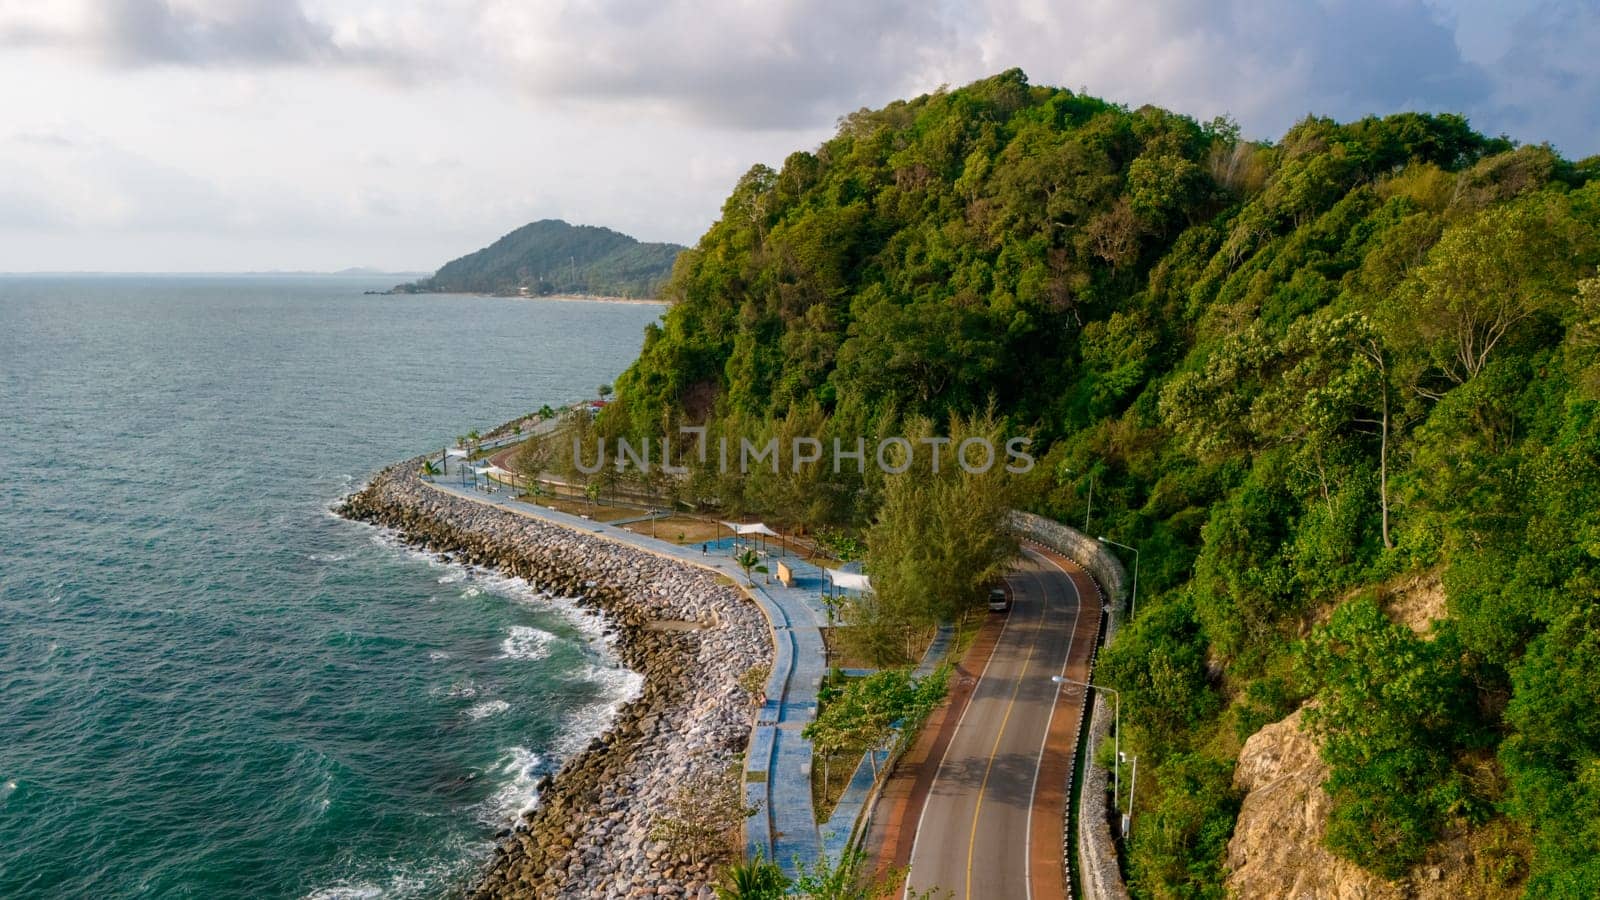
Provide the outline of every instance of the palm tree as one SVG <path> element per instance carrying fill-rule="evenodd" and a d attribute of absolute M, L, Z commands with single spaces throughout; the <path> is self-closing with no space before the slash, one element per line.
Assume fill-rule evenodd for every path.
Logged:
<path fill-rule="evenodd" d="M 434 461 L 428 459 L 423 461 L 421 471 L 424 476 L 436 476 L 440 474 L 440 468 Z"/>
<path fill-rule="evenodd" d="M 725 869 L 716 889 L 717 900 L 780 900 L 785 897 L 790 881 L 777 865 L 767 861 L 758 853 L 754 860 L 734 864 Z"/>
<path fill-rule="evenodd" d="M 735 557 L 735 562 L 743 569 L 746 579 L 752 584 L 751 574 L 752 570 L 765 572 L 767 567 L 759 565 L 760 557 L 753 549 L 746 549 Z"/>

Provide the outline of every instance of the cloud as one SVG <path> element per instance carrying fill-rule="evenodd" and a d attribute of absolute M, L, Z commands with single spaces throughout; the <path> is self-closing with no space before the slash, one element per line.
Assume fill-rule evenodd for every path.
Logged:
<path fill-rule="evenodd" d="M 1579 157 L 1600 153 L 1600 70 L 1600 9 L 1591 3 L 1564 0 L 1543 3 L 1526 11 L 1506 33 L 1504 53 L 1493 63 L 1494 87 L 1485 119 L 1517 136 L 1534 141 L 1549 141 L 1566 155 Z"/>
<path fill-rule="evenodd" d="M 477 26 L 485 44 L 502 58 L 517 85 L 535 96 L 550 99 L 631 103 L 658 108 L 692 121 L 749 128 L 797 128 L 829 121 L 868 102 L 880 102 L 889 92 L 916 84 L 959 52 L 959 33 L 953 15 L 937 3 L 902 0 L 868 3 L 851 0 L 752 2 L 742 0 L 603 0 L 599 2 L 534 4 L 500 0 L 484 5 Z"/>
<path fill-rule="evenodd" d="M 493 0 L 478 10 L 480 39 L 522 88 L 539 98 L 635 104 L 697 121 L 748 128 L 811 127 L 857 108 L 1021 66 L 1035 82 L 1083 88 L 1136 106 L 1152 101 L 1202 116 L 1231 111 L 1261 136 L 1276 136 L 1308 111 L 1346 118 L 1405 109 L 1456 110 L 1484 102 L 1492 87 L 1482 67 L 1461 57 L 1451 21 L 1423 0 L 1336 0 L 1306 4 L 1235 0 L 1168 0 L 1131 4 L 1117 0 L 991 0 L 980 3 L 743 2 L 739 0 L 605 0 L 601 2 L 532 4 Z"/>
<path fill-rule="evenodd" d="M 383 25 L 396 19 L 375 14 L 338 21 L 311 14 L 298 0 L 71 0 L 47 4 L 0 0 L 0 48 L 67 50 L 114 68 L 165 66 L 216 67 L 277 67 L 294 66 L 368 68 L 405 78 L 437 67 L 439 60 L 414 44 L 399 42 L 397 30 Z"/>
<path fill-rule="evenodd" d="M 88 266 L 289 268 L 360 261 L 419 268 L 471 249 L 516 225 L 545 215 L 608 224 L 647 238 L 692 241 L 712 218 L 740 172 L 826 138 L 840 115 L 1020 66 L 1036 84 L 1064 85 L 1133 106 L 1153 103 L 1203 119 L 1231 113 L 1252 137 L 1274 139 L 1307 113 L 1345 119 L 1412 109 L 1465 112 L 1481 131 L 1552 143 L 1573 158 L 1600 150 L 1600 5 L 1593 0 L 1548 0 L 1522 7 L 1491 0 L 1144 0 L 854 0 L 0 0 L 0 83 L 11 88 L 0 136 L 0 267 Z M 138 256 L 148 235 L 160 257 Z"/>
<path fill-rule="evenodd" d="M 1275 137 L 1307 112 L 1344 118 L 1409 109 L 1461 109 L 1485 98 L 1490 86 L 1481 68 L 1461 58 L 1452 29 L 1433 8 L 1417 0 L 1347 0 L 1302 4 L 1265 3 L 1254 0 L 1172 0 L 1134 5 L 1090 0 L 1065 5 L 1039 0 L 996 0 L 985 5 L 986 15 L 977 42 L 982 49 L 982 64 L 963 74 L 1021 65 L 1037 83 L 1064 84 L 1134 105 L 1155 103 L 1203 118 L 1230 112 L 1257 136 Z"/>
<path fill-rule="evenodd" d="M 486 87 L 553 104 L 729 129 L 812 130 L 856 109 L 1021 66 L 1035 82 L 1077 87 L 1135 106 L 1153 102 L 1204 118 L 1230 112 L 1256 137 L 1275 137 L 1307 112 L 1344 118 L 1409 109 L 1466 111 L 1488 130 L 1514 129 L 1518 138 L 1539 140 L 1541 127 L 1555 130 L 1564 145 L 1594 150 L 1593 103 L 1580 115 L 1551 109 L 1569 95 L 1585 102 L 1600 95 L 1600 67 L 1592 59 L 1600 14 L 1590 0 L 1553 0 L 1519 17 L 1479 0 L 1325 0 L 1297 5 L 1265 0 L 983 0 L 886 0 L 869 4 L 853 0 L 412 0 L 381 5 L 374 0 L 64 0 L 58 3 L 0 0 L 0 47 L 66 49 L 113 67 L 332 68 L 370 72 L 402 84 Z M 1461 44 L 1498 49 L 1495 58 L 1463 57 Z"/>

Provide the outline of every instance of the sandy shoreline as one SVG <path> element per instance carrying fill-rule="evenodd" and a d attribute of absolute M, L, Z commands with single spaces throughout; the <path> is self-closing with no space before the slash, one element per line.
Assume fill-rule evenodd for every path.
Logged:
<path fill-rule="evenodd" d="M 670 301 L 662 299 L 648 298 L 633 298 L 596 295 L 524 295 L 466 292 L 405 292 L 385 291 L 380 293 L 385 295 L 400 296 L 459 297 L 480 299 L 573 302 L 591 302 L 633 305 L 670 306 Z"/>

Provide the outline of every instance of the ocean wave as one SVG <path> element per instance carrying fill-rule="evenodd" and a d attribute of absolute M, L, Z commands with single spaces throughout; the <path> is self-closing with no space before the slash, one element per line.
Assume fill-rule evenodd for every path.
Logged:
<path fill-rule="evenodd" d="M 444 572 L 437 577 L 439 584 L 475 586 L 538 610 L 559 613 L 597 652 L 587 663 L 562 677 L 600 685 L 600 697 L 594 702 L 571 711 L 554 746 L 547 749 L 553 760 L 560 760 L 582 751 L 590 742 L 610 728 L 621 708 L 643 694 L 644 676 L 619 665 L 614 653 L 615 634 L 609 632 L 607 620 L 593 609 L 580 605 L 578 598 L 558 596 L 538 588 L 525 580 L 483 567 L 462 565 L 406 543 L 396 530 L 376 528 L 373 542 Z M 506 749 L 502 764 L 491 773 L 494 780 L 504 782 L 478 807 L 481 823 L 499 828 L 537 806 L 538 798 L 535 786 L 546 770 L 547 760 L 527 747 Z M 536 660 L 548 656 L 558 636 L 527 625 L 513 626 L 501 645 L 501 659 Z M 449 698 L 470 699 L 478 696 L 478 685 L 464 679 L 446 689 Z M 489 708 L 495 701 L 484 701 L 471 709 Z"/>
<path fill-rule="evenodd" d="M 435 687 L 429 692 L 435 696 L 442 696 L 453 699 L 471 699 L 476 697 L 479 691 L 478 685 L 470 679 L 461 679 L 447 686 Z"/>
<path fill-rule="evenodd" d="M 532 661 L 547 658 L 551 653 L 551 644 L 558 638 L 551 633 L 529 626 L 515 625 L 510 627 L 508 636 L 502 641 L 500 658 Z"/>
<path fill-rule="evenodd" d="M 318 889 L 306 895 L 305 900 L 378 900 L 382 898 L 419 898 L 439 895 L 439 885 L 448 882 L 455 873 L 445 864 L 416 868 L 404 867 L 387 878 L 383 883 L 363 880 L 352 880 Z"/>
<path fill-rule="evenodd" d="M 438 650 L 428 652 L 428 659 L 431 661 L 439 661 L 449 659 L 451 658 L 452 654 L 446 651 Z"/>
<path fill-rule="evenodd" d="M 564 756 L 579 752 L 594 738 L 606 732 L 625 705 L 642 695 L 645 679 L 641 674 L 619 666 L 597 665 L 590 663 L 574 673 L 575 677 L 603 686 L 603 698 L 573 711 L 562 736 L 557 742 L 557 750 Z"/>
<path fill-rule="evenodd" d="M 492 700 L 477 704 L 466 710 L 465 715 L 474 720 L 480 720 L 492 716 L 510 709 L 510 704 L 503 700 Z"/>
<path fill-rule="evenodd" d="M 485 824 L 499 826 L 510 820 L 514 820 L 537 806 L 538 794 L 536 786 L 542 774 L 543 756 L 527 748 L 516 745 L 504 751 L 498 774 L 507 778 L 506 782 L 482 804 L 482 817 Z"/>

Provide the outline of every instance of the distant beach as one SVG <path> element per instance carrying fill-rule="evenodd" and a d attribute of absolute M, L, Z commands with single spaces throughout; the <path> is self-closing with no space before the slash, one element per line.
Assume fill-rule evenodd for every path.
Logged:
<path fill-rule="evenodd" d="M 531 295 L 495 293 L 443 291 L 436 292 L 426 291 L 402 291 L 387 290 L 367 292 L 372 294 L 394 296 L 419 296 L 462 297 L 517 300 L 574 302 L 601 302 L 634 305 L 649 305 L 662 306 L 671 305 L 669 300 L 655 298 L 636 298 L 601 295 L 557 294 L 547 295 Z"/>

